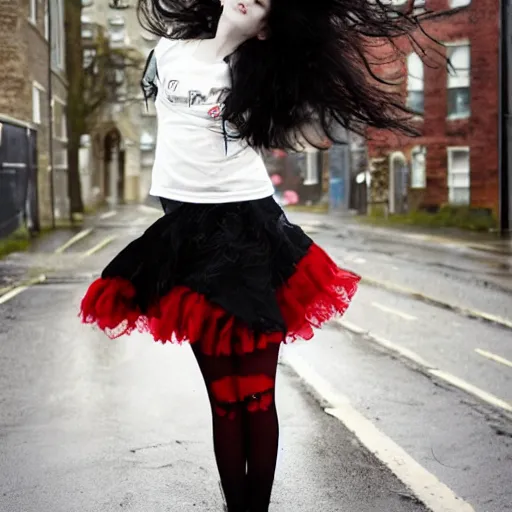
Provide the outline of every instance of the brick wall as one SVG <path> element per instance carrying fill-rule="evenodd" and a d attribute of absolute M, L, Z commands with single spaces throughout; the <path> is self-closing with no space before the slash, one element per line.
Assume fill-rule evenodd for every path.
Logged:
<path fill-rule="evenodd" d="M 35 23 L 29 19 L 29 0 L 0 0 L 0 58 L 3 68 L 0 78 L 0 114 L 28 123 L 34 123 L 33 102 L 33 83 L 38 85 L 40 92 L 40 122 L 33 125 L 37 132 L 38 148 L 38 176 L 40 215 L 43 223 L 48 221 L 51 217 L 49 158 L 50 141 L 49 136 L 50 119 L 49 98 L 49 46 L 46 36 L 45 18 L 46 0 L 37 0 Z M 55 195 L 57 208 L 62 217 L 66 215 L 67 195 L 67 173 L 65 169 L 55 171 L 56 190 Z M 67 84 L 62 71 L 56 70 L 52 74 L 53 95 L 67 101 Z M 53 143 L 55 154 L 61 154 L 66 145 L 62 137 L 56 136 Z"/>
<path fill-rule="evenodd" d="M 448 202 L 447 177 L 447 146 L 470 146 L 471 206 L 490 208 L 497 212 L 499 197 L 498 152 L 498 119 L 499 63 L 498 59 L 499 29 L 498 1 L 494 0 L 473 0 L 470 6 L 457 13 L 425 24 L 427 31 L 439 41 L 450 42 L 469 40 L 471 48 L 471 115 L 469 119 L 447 120 L 447 71 L 444 66 L 424 67 L 425 112 L 423 118 L 415 122 L 423 134 L 418 138 L 410 139 L 402 137 L 398 140 L 396 136 L 370 130 L 369 152 L 371 157 L 385 156 L 396 150 L 402 150 L 408 160 L 412 146 L 423 145 L 427 147 L 427 189 L 411 191 L 412 204 L 420 207 L 438 206 Z M 427 9 L 440 10 L 448 9 L 448 0 L 427 0 Z"/>
<path fill-rule="evenodd" d="M 0 113 L 25 122 L 31 122 L 32 118 L 31 99 L 31 90 L 26 78 L 28 67 L 28 56 L 26 34 L 27 28 L 28 2 L 20 0 L 0 0 L 0 61 L 2 65 L 2 73 L 0 73 Z"/>

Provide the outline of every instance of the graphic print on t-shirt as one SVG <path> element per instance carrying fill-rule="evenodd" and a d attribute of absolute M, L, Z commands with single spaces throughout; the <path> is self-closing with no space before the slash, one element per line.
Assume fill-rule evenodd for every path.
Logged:
<path fill-rule="evenodd" d="M 189 90 L 184 95 L 184 91 L 179 90 L 179 81 L 174 79 L 170 79 L 164 89 L 166 98 L 170 102 L 176 104 L 192 106 L 205 105 L 221 106 L 221 103 L 226 92 L 226 88 L 213 87 L 204 95 L 202 91 L 193 89 Z"/>

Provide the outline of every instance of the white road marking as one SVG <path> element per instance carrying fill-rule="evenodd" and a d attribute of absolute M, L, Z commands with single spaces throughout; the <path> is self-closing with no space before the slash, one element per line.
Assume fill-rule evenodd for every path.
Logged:
<path fill-rule="evenodd" d="M 0 304 L 3 304 L 10 300 L 27 289 L 32 285 L 44 282 L 46 279 L 46 275 L 41 275 L 37 277 L 28 281 L 23 285 L 15 287 L 0 297 Z"/>
<path fill-rule="evenodd" d="M 145 205 L 138 205 L 138 209 L 140 212 L 153 214 L 157 213 L 161 213 L 163 216 L 163 211 L 156 207 Z"/>
<path fill-rule="evenodd" d="M 493 406 L 504 410 L 508 412 L 512 412 L 512 405 L 496 396 L 477 387 L 452 374 L 443 371 L 427 361 L 421 356 L 409 349 L 387 340 L 342 319 L 337 319 L 336 323 L 353 333 L 362 335 L 367 339 L 391 351 L 396 353 L 420 366 L 427 372 L 461 390 L 476 397 L 485 402 Z"/>
<path fill-rule="evenodd" d="M 482 356 L 507 366 L 512 367 L 512 361 L 506 359 L 500 356 L 484 350 L 480 349 L 475 349 L 475 352 Z"/>
<path fill-rule="evenodd" d="M 433 512 L 474 512 L 473 507 L 459 497 L 449 488 L 424 468 L 397 444 L 388 437 L 352 406 L 348 398 L 334 390 L 328 382 L 314 371 L 305 361 L 294 353 L 293 348 L 286 352 L 285 360 L 299 376 L 322 399 L 328 402 L 332 406 L 325 408 L 325 412 L 339 419 L 359 440 L 370 451 L 398 477 L 412 492 L 420 500 Z"/>
<path fill-rule="evenodd" d="M 108 245 L 118 237 L 116 235 L 112 235 L 107 237 L 86 252 L 82 253 L 82 257 L 84 258 L 90 256 L 99 251 Z"/>
<path fill-rule="evenodd" d="M 500 408 L 508 412 L 512 412 L 512 405 L 490 393 L 487 392 L 453 375 L 438 369 L 428 369 L 429 373 L 449 383 L 454 386 L 459 388 L 498 408 Z"/>
<path fill-rule="evenodd" d="M 113 211 L 104 212 L 106 213 L 101 214 L 99 218 L 103 220 L 114 216 L 117 215 L 117 211 L 115 210 L 111 210 Z"/>
<path fill-rule="evenodd" d="M 57 248 L 54 252 L 56 253 L 54 254 L 60 254 L 73 245 L 87 236 L 91 234 L 93 230 L 92 228 L 88 228 L 88 229 L 83 230 L 78 233 L 61 246 Z"/>
<path fill-rule="evenodd" d="M 377 302 L 372 302 L 371 305 L 385 312 L 393 314 L 401 317 L 402 318 L 410 321 L 417 320 L 417 317 L 408 314 L 396 309 L 381 304 Z"/>
<path fill-rule="evenodd" d="M 390 291 L 409 296 L 415 299 L 441 307 L 449 309 L 470 318 L 482 319 L 487 321 L 493 323 L 512 329 L 512 320 L 504 318 L 484 312 L 470 309 L 455 305 L 414 290 L 404 287 L 388 281 L 382 281 L 368 277 L 362 276 L 361 283 L 380 288 Z"/>

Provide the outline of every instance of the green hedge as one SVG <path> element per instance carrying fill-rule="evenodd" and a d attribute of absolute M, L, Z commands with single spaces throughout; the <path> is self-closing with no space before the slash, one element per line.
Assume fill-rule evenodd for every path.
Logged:
<path fill-rule="evenodd" d="M 368 221 L 382 224 L 413 225 L 427 227 L 449 227 L 477 231 L 489 231 L 497 229 L 498 223 L 496 219 L 489 210 L 483 209 L 476 209 L 465 206 L 458 206 L 444 205 L 437 212 L 433 213 L 421 210 L 415 211 L 405 214 L 390 214 L 386 219 L 381 212 L 373 211 L 367 218 Z"/>

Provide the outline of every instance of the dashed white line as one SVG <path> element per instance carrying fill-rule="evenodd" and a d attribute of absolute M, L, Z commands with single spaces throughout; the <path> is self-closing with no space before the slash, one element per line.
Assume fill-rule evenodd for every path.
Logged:
<path fill-rule="evenodd" d="M 512 361 L 506 359 L 501 356 L 492 353 L 481 349 L 475 349 L 475 352 L 482 356 L 507 366 L 512 367 Z"/>
<path fill-rule="evenodd" d="M 370 421 L 352 406 L 348 398 L 334 390 L 326 380 L 318 374 L 301 358 L 292 350 L 285 350 L 285 361 L 318 396 L 332 406 L 325 408 L 325 412 L 339 419 L 359 440 L 370 451 L 384 464 L 433 512 L 474 512 L 473 507 L 458 496 L 449 488 L 424 468 L 397 444 L 383 433 Z"/>
<path fill-rule="evenodd" d="M 412 321 L 417 319 L 417 317 L 408 314 L 396 309 L 381 304 L 377 302 L 373 302 L 370 304 L 376 308 L 388 313 L 393 314 L 407 320 Z"/>
<path fill-rule="evenodd" d="M 57 248 L 54 252 L 56 253 L 54 254 L 60 254 L 64 252 L 68 248 L 84 238 L 92 233 L 93 229 L 92 228 L 88 228 L 88 229 L 83 230 L 78 233 L 61 246 Z"/>
<path fill-rule="evenodd" d="M 496 396 L 473 385 L 464 380 L 449 373 L 439 369 L 433 364 L 427 361 L 421 356 L 413 351 L 383 338 L 344 320 L 340 319 L 335 322 L 349 331 L 359 335 L 363 335 L 367 339 L 413 362 L 423 368 L 423 370 L 436 377 L 467 393 L 472 395 L 493 406 L 508 412 L 512 412 L 512 405 Z"/>
<path fill-rule="evenodd" d="M 508 412 L 512 412 L 512 405 L 490 393 L 487 392 L 453 375 L 438 369 L 429 369 L 429 373 L 430 373 L 438 378 L 443 380 L 454 386 L 459 388 L 496 407 L 504 410 Z"/>
<path fill-rule="evenodd" d="M 84 258 L 90 256 L 99 251 L 108 245 L 118 237 L 116 235 L 112 235 L 107 237 L 86 252 L 82 253 L 82 257 Z"/>
<path fill-rule="evenodd" d="M 100 219 L 102 220 L 107 219 L 116 215 L 117 215 L 117 211 L 116 210 L 112 210 L 104 213 L 99 216 Z"/>
<path fill-rule="evenodd" d="M 14 288 L 9 291 L 0 297 L 0 304 L 3 304 L 10 300 L 24 291 L 34 284 L 43 283 L 46 279 L 46 275 L 41 275 L 37 277 L 28 281 L 22 285 Z"/>

